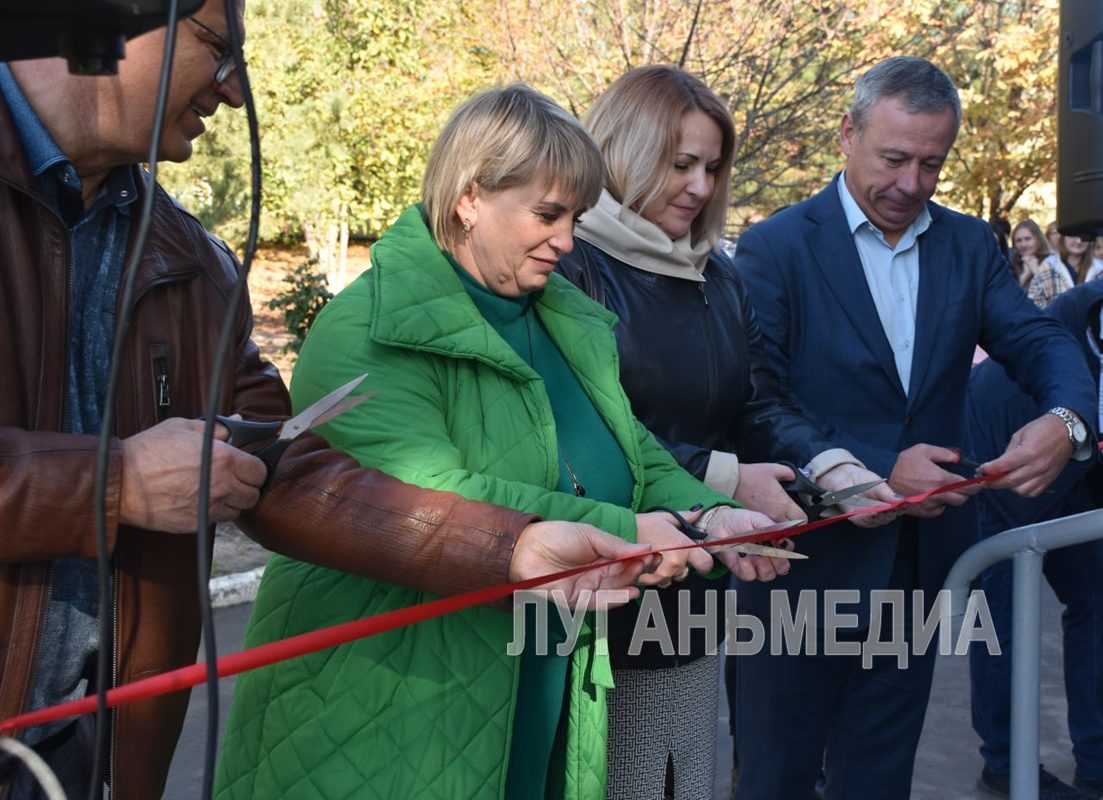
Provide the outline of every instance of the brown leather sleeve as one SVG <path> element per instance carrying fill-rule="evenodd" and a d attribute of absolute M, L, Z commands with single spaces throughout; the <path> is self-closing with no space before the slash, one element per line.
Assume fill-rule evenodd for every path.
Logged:
<path fill-rule="evenodd" d="M 289 447 L 279 465 L 275 485 L 241 523 L 248 534 L 269 549 L 300 560 L 446 596 L 507 581 L 513 548 L 523 528 L 540 517 L 465 499 L 456 494 L 415 487 L 372 469 L 360 467 L 354 459 L 332 449 L 317 435 L 303 434 Z"/>
<path fill-rule="evenodd" d="M 95 482 L 97 437 L 47 432 L 33 432 L 11 427 L 0 427 L 0 562 L 19 562 L 48 560 L 60 557 L 94 558 L 96 554 L 95 518 Z M 106 487 L 107 548 L 114 549 L 118 523 L 121 471 L 121 441 L 114 439 L 109 454 Z"/>

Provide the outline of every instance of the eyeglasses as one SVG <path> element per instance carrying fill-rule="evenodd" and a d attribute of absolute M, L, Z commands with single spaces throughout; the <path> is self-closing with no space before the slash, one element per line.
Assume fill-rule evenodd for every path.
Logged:
<path fill-rule="evenodd" d="M 215 48 L 219 54 L 219 61 L 214 76 L 214 82 L 221 85 L 225 83 L 236 69 L 237 65 L 234 57 L 232 45 L 224 36 L 193 17 L 188 17 L 187 20 L 209 34 L 218 43 L 210 42 L 211 46 Z"/>

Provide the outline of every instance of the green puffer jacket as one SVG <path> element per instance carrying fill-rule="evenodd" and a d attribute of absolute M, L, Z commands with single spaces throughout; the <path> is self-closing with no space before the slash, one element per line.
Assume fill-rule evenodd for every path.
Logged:
<path fill-rule="evenodd" d="M 619 381 L 612 315 L 556 274 L 536 299 L 537 313 L 624 451 L 633 479 L 632 510 L 559 492 L 555 425 L 543 381 L 484 320 L 429 234 L 418 206 L 412 208 L 372 247 L 372 267 L 330 303 L 317 320 L 295 368 L 291 394 L 297 410 L 360 373 L 370 373 L 364 388 L 380 390 L 376 397 L 321 429 L 330 444 L 406 481 L 558 519 L 585 521 L 632 541 L 635 536 L 634 510 L 662 503 L 676 507 L 732 503 L 686 474 L 633 416 Z M 237 684 L 217 778 L 218 798 L 383 798 L 387 800 L 501 798 L 504 791 L 520 660 L 505 653 L 514 633 L 510 614 L 477 607 L 241 676 Z M 276 556 L 268 566 L 251 619 L 246 646 L 430 600 L 434 596 L 412 588 L 378 582 Z M 606 691 L 613 684 L 607 653 L 586 625 L 571 658 L 566 763 L 552 772 L 562 797 L 601 800 L 605 794 Z"/>

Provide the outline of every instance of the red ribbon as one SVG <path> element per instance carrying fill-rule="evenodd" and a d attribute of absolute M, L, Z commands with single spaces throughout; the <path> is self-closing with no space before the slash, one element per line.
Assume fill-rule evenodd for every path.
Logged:
<path fill-rule="evenodd" d="M 956 491 L 1003 477 L 1007 473 L 993 473 L 967 479 L 881 505 L 860 509 L 782 529 L 772 528 L 719 540 L 682 545 L 582 566 L 543 576 L 468 592 L 313 631 L 220 657 L 217 661 L 217 676 L 221 678 L 262 667 L 507 597 L 514 593 L 604 567 L 650 555 L 691 549 L 775 540 L 782 536 L 788 538 L 854 517 L 896 510 L 905 505 L 917 504 L 937 495 Z M 199 663 L 143 679 L 107 691 L 106 706 L 111 708 L 196 686 L 207 680 L 207 663 Z M 96 711 L 97 697 L 91 696 L 26 713 L 0 722 L 0 734 Z"/>

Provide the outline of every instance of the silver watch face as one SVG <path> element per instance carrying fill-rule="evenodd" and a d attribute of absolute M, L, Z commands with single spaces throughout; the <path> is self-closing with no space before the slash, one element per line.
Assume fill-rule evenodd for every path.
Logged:
<path fill-rule="evenodd" d="M 1075 419 L 1072 423 L 1071 431 L 1074 439 L 1074 444 L 1079 447 L 1085 444 L 1087 439 L 1087 429 L 1079 419 Z"/>
<path fill-rule="evenodd" d="M 1077 451 L 1087 443 L 1088 433 L 1086 427 L 1077 415 L 1068 409 L 1063 407 L 1054 407 L 1047 412 L 1054 415 L 1064 422 L 1068 436 L 1075 448 Z"/>

